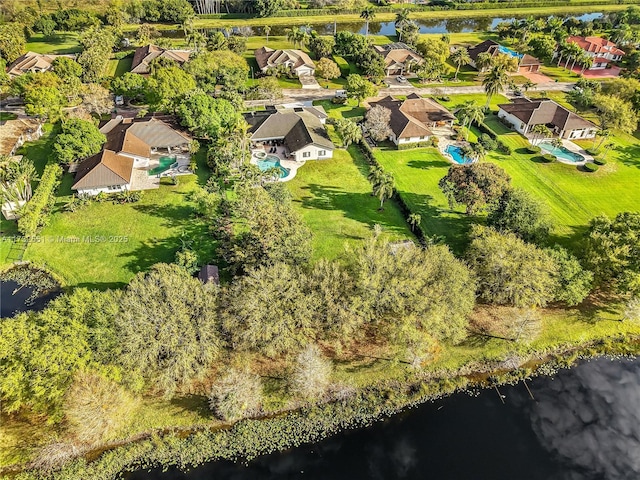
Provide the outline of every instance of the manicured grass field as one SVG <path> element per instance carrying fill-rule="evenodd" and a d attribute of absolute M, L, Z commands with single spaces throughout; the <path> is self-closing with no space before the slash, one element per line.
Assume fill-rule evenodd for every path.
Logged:
<path fill-rule="evenodd" d="M 195 175 L 181 176 L 179 185 L 162 185 L 159 189 L 146 191 L 139 202 L 131 204 L 114 204 L 110 201 L 102 203 L 92 202 L 86 207 L 74 212 L 63 211 L 63 207 L 69 198 L 72 175 L 65 174 L 58 192 L 58 198 L 49 224 L 41 231 L 39 240 L 30 244 L 25 251 L 24 260 L 45 265 L 69 286 L 82 286 L 94 288 L 108 288 L 124 286 L 137 272 L 144 271 L 157 262 L 173 262 L 176 251 L 182 246 L 181 236 L 196 240 L 193 246 L 198 252 L 203 262 L 214 258 L 214 244 L 208 232 L 208 226 L 193 219 L 193 205 L 188 196 L 202 180 Z M 33 160 L 38 170 L 46 157 L 47 140 L 44 136 L 40 141 L 27 144 L 24 154 Z M 10 244 L 6 237 L 15 233 L 15 222 L 2 221 L 4 239 L 0 244 L 0 265 L 6 265 Z M 198 154 L 201 173 L 206 169 L 203 154 Z"/>
<path fill-rule="evenodd" d="M 133 59 L 132 57 L 127 57 L 120 60 L 110 60 L 107 69 L 107 75 L 111 77 L 115 77 L 123 75 L 125 73 L 130 71 Z"/>
<path fill-rule="evenodd" d="M 333 158 L 325 161 L 309 161 L 298 170 L 296 177 L 286 184 L 293 195 L 295 205 L 314 234 L 314 258 L 338 258 L 346 254 L 345 247 L 356 247 L 371 234 L 374 225 L 379 224 L 391 240 L 401 240 L 413 237 L 406 222 L 396 203 L 392 200 L 385 202 L 383 211 L 379 211 L 379 200 L 371 195 L 371 186 L 367 179 L 368 165 L 357 148 L 352 145 L 348 151 L 341 149 L 335 150 Z"/>
<path fill-rule="evenodd" d="M 617 147 L 609 153 L 608 163 L 595 173 L 582 172 L 575 166 L 557 162 L 549 164 L 538 162 L 537 156 L 528 154 L 524 149 L 529 144 L 521 135 L 508 129 L 498 122 L 495 115 L 490 115 L 485 122 L 500 135 L 500 139 L 512 148 L 512 155 L 506 156 L 493 152 L 485 159 L 499 165 L 509 173 L 513 185 L 523 188 L 545 203 L 555 226 L 552 240 L 571 247 L 576 247 L 590 219 L 599 214 L 613 216 L 622 211 L 637 211 L 640 207 L 640 134 L 634 136 L 618 133 L 612 138 Z M 424 148 L 399 151 L 393 148 L 383 147 L 375 150 L 376 157 L 386 169 L 394 174 L 399 191 L 409 206 L 422 216 L 422 227 L 427 235 L 441 236 L 456 252 L 461 253 L 466 245 L 468 229 L 472 222 L 480 220 L 466 216 L 460 206 L 451 211 L 445 198 L 438 186 L 438 182 L 446 173 L 451 164 L 434 148 Z M 469 100 L 484 104 L 485 95 L 452 95 L 446 104 L 449 108 Z M 493 110 L 497 104 L 507 101 L 503 96 L 494 96 L 491 103 Z M 347 110 L 343 107 L 331 109 L 331 115 L 336 116 Z M 582 141 L 584 148 L 590 147 L 593 141 Z"/>
<path fill-rule="evenodd" d="M 81 48 L 78 42 L 78 34 L 73 32 L 57 32 L 48 38 L 41 34 L 33 34 L 26 45 L 25 50 L 46 54 L 62 54 L 77 53 L 81 51 Z"/>

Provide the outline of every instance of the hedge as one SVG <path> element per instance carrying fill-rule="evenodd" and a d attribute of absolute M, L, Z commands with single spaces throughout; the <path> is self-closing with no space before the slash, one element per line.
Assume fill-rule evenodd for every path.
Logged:
<path fill-rule="evenodd" d="M 588 172 L 593 172 L 597 171 L 599 167 L 597 164 L 593 163 L 585 163 L 583 166 L 584 170 Z"/>
<path fill-rule="evenodd" d="M 504 155 L 508 156 L 511 155 L 512 151 L 510 147 L 500 140 L 499 136 L 487 125 L 483 122 L 481 123 L 474 123 L 477 127 L 482 133 L 486 133 L 488 135 L 497 142 L 497 151 Z"/>
<path fill-rule="evenodd" d="M 416 148 L 428 147 L 432 147 L 434 142 L 430 139 L 425 141 L 409 143 L 399 144 L 397 147 L 398 150 L 406 150 Z"/>
<path fill-rule="evenodd" d="M 536 154 L 541 152 L 541 148 L 538 146 L 531 145 L 527 147 L 527 152 L 531 154 Z"/>
<path fill-rule="evenodd" d="M 378 168 L 384 170 L 383 166 L 378 161 L 375 157 L 373 151 L 366 141 L 362 140 L 358 145 L 364 157 L 370 165 Z M 394 186 L 393 196 L 396 200 L 401 211 L 405 219 L 408 219 L 411 214 L 414 213 L 405 202 L 401 195 L 399 194 L 398 190 Z M 426 237 L 421 225 L 418 223 L 417 228 L 414 232 L 420 241 L 426 241 Z"/>
<path fill-rule="evenodd" d="M 546 163 L 550 163 L 556 161 L 557 157 L 554 155 L 548 153 L 541 156 L 541 157 L 545 162 Z"/>
<path fill-rule="evenodd" d="M 21 216 L 18 221 L 18 231 L 24 236 L 28 238 L 33 237 L 41 226 L 45 225 L 48 219 L 48 214 L 55 202 L 54 193 L 59 183 L 62 172 L 62 167 L 55 163 L 47 164 L 41 177 L 40 182 L 32 198 L 23 208 L 21 212 Z"/>

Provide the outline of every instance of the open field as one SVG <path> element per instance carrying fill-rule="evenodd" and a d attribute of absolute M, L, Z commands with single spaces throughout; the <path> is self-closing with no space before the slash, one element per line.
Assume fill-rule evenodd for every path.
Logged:
<path fill-rule="evenodd" d="M 179 186 L 164 184 L 158 189 L 146 191 L 138 203 L 116 205 L 111 202 L 92 202 L 87 206 L 74 212 L 67 212 L 62 209 L 71 195 L 72 175 L 66 173 L 57 192 L 57 200 L 49 224 L 41 231 L 39 240 L 32 242 L 25 251 L 24 260 L 44 265 L 64 281 L 65 286 L 81 286 L 93 288 L 110 288 L 124 286 L 137 272 L 146 270 L 152 265 L 159 262 L 172 262 L 176 251 L 181 247 L 181 235 L 202 239 L 193 246 L 203 260 L 211 260 L 214 254 L 214 244 L 208 232 L 208 226 L 192 219 L 193 206 L 188 196 L 204 178 L 199 179 L 197 175 L 181 176 Z M 24 149 L 24 155 L 33 160 L 37 169 L 43 168 L 46 157 L 48 139 L 44 137 L 37 142 L 28 143 Z M 3 221 L 2 225 L 5 238 L 0 244 L 0 265 L 5 264 L 10 245 L 6 237 L 16 233 L 15 222 Z M 206 169 L 203 152 L 199 156 L 200 170 Z"/>
<path fill-rule="evenodd" d="M 618 146 L 608 154 L 608 163 L 595 173 L 582 172 L 574 166 L 557 162 L 549 164 L 538 162 L 536 155 L 530 155 L 524 150 L 528 143 L 522 136 L 509 130 L 497 121 L 494 115 L 489 115 L 486 122 L 514 152 L 508 157 L 491 151 L 486 160 L 498 164 L 508 172 L 514 185 L 523 188 L 545 203 L 554 222 L 553 240 L 570 247 L 576 246 L 591 218 L 600 214 L 612 216 L 622 211 L 637 211 L 640 205 L 640 133 L 633 136 L 617 132 L 612 140 Z M 434 148 L 421 148 L 400 151 L 390 147 L 375 148 L 375 156 L 387 170 L 393 173 L 400 193 L 411 209 L 422 215 L 422 226 L 426 234 L 442 237 L 458 253 L 462 253 L 467 243 L 466 234 L 471 223 L 480 219 L 465 216 L 462 206 L 450 211 L 446 199 L 437 185 L 451 164 Z M 484 104 L 485 96 L 481 94 L 471 95 L 451 95 L 449 102 L 443 102 L 450 108 L 469 100 Z M 331 109 L 331 115 L 351 114 L 351 107 L 340 107 Z M 507 101 L 503 96 L 495 96 L 490 104 L 495 111 L 497 104 Z M 581 142 L 586 149 L 593 144 L 591 140 Z"/>

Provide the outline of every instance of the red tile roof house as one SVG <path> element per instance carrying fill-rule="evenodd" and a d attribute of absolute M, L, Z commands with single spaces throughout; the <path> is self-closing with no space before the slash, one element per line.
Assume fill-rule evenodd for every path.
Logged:
<path fill-rule="evenodd" d="M 591 122 L 572 112 L 551 100 L 547 99 L 530 100 L 526 98 L 514 98 L 511 103 L 498 105 L 499 109 L 498 116 L 504 122 L 512 125 L 515 130 L 524 135 L 530 134 L 533 127 L 537 125 L 546 125 L 560 138 L 568 140 L 594 138 L 599 128 Z"/>
<path fill-rule="evenodd" d="M 392 131 L 389 138 L 397 147 L 401 144 L 415 144 L 427 141 L 433 134 L 432 128 L 437 127 L 452 126 L 455 119 L 454 115 L 435 101 L 427 98 L 423 98 L 413 92 L 407 96 L 405 100 L 397 100 L 390 96 L 385 97 L 377 102 L 370 102 L 370 107 L 381 106 L 390 110 L 391 114 L 389 125 Z"/>
<path fill-rule="evenodd" d="M 612 62 L 620 61 L 625 54 L 623 50 L 619 49 L 615 43 L 603 38 L 590 36 L 591 37 L 571 36 L 567 38 L 567 43 L 576 43 L 585 52 L 593 58 L 593 65 L 588 70 L 598 70 L 605 69 Z"/>
<path fill-rule="evenodd" d="M 137 189 L 132 185 L 133 169 L 148 167 L 151 159 L 154 155 L 159 154 L 159 150 L 168 154 L 187 151 L 191 140 L 187 135 L 180 132 L 164 121 L 156 118 L 144 118 L 136 119 L 117 117 L 104 124 L 99 130 L 106 136 L 107 140 L 102 151 L 84 160 L 78 165 L 72 189 L 83 195 L 96 195 L 101 192 L 112 193 Z"/>

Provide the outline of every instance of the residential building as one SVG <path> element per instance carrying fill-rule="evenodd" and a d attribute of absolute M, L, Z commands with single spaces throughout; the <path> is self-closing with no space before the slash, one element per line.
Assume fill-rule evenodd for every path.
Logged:
<path fill-rule="evenodd" d="M 385 62 L 385 72 L 387 76 L 404 75 L 411 72 L 412 69 L 424 62 L 423 57 L 403 42 L 397 42 L 380 46 L 376 45 L 372 48 L 383 57 Z"/>
<path fill-rule="evenodd" d="M 191 54 L 191 50 L 172 49 L 167 49 L 151 44 L 137 48 L 134 53 L 131 68 L 131 72 L 143 75 L 147 75 L 151 73 L 151 62 L 158 58 L 164 58 L 173 61 L 178 65 L 182 65 L 188 61 Z"/>
<path fill-rule="evenodd" d="M 262 73 L 267 73 L 270 69 L 279 67 L 283 65 L 290 69 L 292 73 L 299 76 L 314 75 L 315 71 L 315 64 L 311 58 L 304 52 L 300 50 L 291 49 L 277 50 L 264 46 L 255 51 L 255 58 Z"/>
<path fill-rule="evenodd" d="M 170 158 L 187 157 L 191 137 L 177 130 L 177 127 L 171 124 L 172 119 L 168 117 L 161 119 L 153 117 L 136 119 L 117 117 L 103 124 L 100 129 L 107 139 L 101 152 L 83 161 L 77 166 L 73 188 L 80 194 L 95 195 L 101 192 L 109 193 L 137 189 L 132 183 L 134 169 L 148 168 L 152 162 L 161 158 Z"/>
<path fill-rule="evenodd" d="M 401 144 L 419 143 L 427 140 L 434 134 L 433 129 L 439 127 L 451 127 L 456 117 L 445 108 L 430 98 L 423 98 L 412 92 L 405 100 L 397 100 L 390 96 L 385 97 L 378 101 L 370 103 L 370 107 L 381 106 L 391 111 L 390 125 L 392 132 L 389 138 L 397 147 Z"/>
<path fill-rule="evenodd" d="M 542 99 L 530 100 L 526 98 L 514 98 L 511 103 L 499 105 L 498 116 L 502 121 L 511 125 L 515 130 L 524 135 L 530 134 L 532 129 L 537 125 L 545 125 L 557 136 L 566 140 L 593 138 L 598 130 L 596 125 L 553 101 L 548 99 Z"/>
<path fill-rule="evenodd" d="M 17 150 L 27 141 L 34 141 L 41 137 L 42 133 L 42 124 L 30 118 L 19 118 L 0 122 L 0 155 L 12 156 L 16 154 Z"/>
<path fill-rule="evenodd" d="M 27 52 L 9 65 L 6 70 L 11 79 L 26 73 L 40 73 L 48 71 L 53 68 L 53 63 L 57 58 L 64 57 L 75 59 L 76 55 L 62 55 L 42 54 L 31 52 Z"/>
<path fill-rule="evenodd" d="M 620 61 L 625 54 L 615 43 L 603 38 L 591 36 L 587 37 L 577 36 L 571 36 L 567 38 L 567 43 L 575 43 L 587 54 L 593 58 L 593 64 L 588 70 L 597 70 L 606 68 L 612 62 Z"/>
<path fill-rule="evenodd" d="M 284 146 L 286 159 L 302 162 L 308 160 L 322 160 L 332 158 L 335 147 L 329 138 L 324 125 L 326 114 L 320 107 L 296 107 L 289 109 L 260 111 L 246 114 L 245 118 L 250 126 L 251 140 L 254 147 L 262 147 L 266 145 Z"/>
<path fill-rule="evenodd" d="M 520 54 L 511 49 L 505 47 L 492 40 L 486 40 L 468 50 L 471 60 L 470 65 L 479 70 L 476 64 L 477 57 L 482 53 L 489 53 L 492 57 L 501 54 L 510 56 L 518 59 L 518 66 L 517 73 L 538 72 L 542 65 L 539 59 L 527 54 Z"/>

